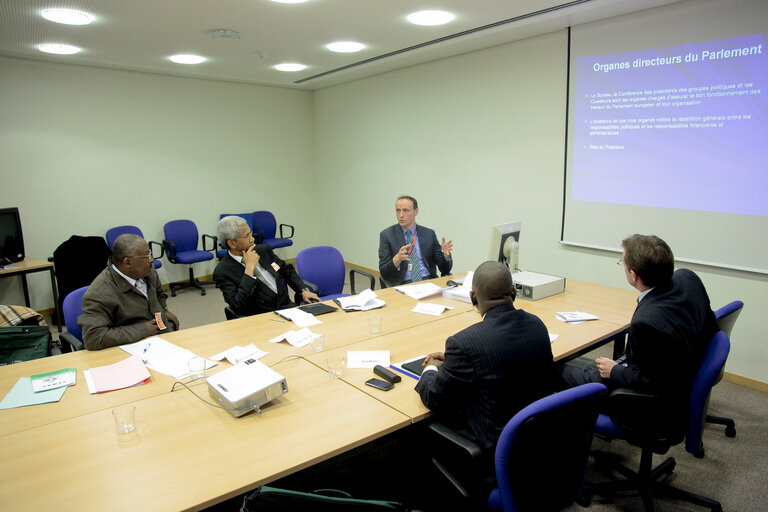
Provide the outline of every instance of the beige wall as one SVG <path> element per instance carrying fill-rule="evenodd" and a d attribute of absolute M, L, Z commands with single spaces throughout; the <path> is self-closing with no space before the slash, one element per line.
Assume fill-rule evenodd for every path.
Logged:
<path fill-rule="evenodd" d="M 138 225 L 148 239 L 162 240 L 164 222 L 176 219 L 193 219 L 200 232 L 214 235 L 219 214 L 247 212 L 263 209 L 274 211 L 279 221 L 296 225 L 296 245 L 313 243 L 314 225 L 310 207 L 311 187 L 307 186 L 313 167 L 312 97 L 310 92 L 10 59 L 0 57 L 0 167 L 2 174 L 0 206 L 19 206 L 22 217 L 27 255 L 44 259 L 71 234 L 103 236 L 108 228 L 125 224 Z M 43 309 L 53 305 L 46 274 L 29 275 L 33 307 Z M 22 303 L 19 279 L 0 279 L 0 301 Z M 164 282 L 185 279 L 187 268 L 167 263 L 159 270 Z M 196 275 L 211 275 L 215 262 L 196 264 Z M 287 248 L 282 256 L 296 255 Z"/>
<path fill-rule="evenodd" d="M 523 223 L 520 263 L 523 268 L 626 288 L 617 254 L 560 247 L 559 238 L 562 209 L 566 82 L 566 33 L 559 32 L 460 56 L 441 60 L 310 93 L 298 91 L 51 64 L 0 58 L 0 168 L 3 175 L 0 204 L 21 206 L 28 254 L 45 257 L 71 233 L 102 235 L 109 226 L 125 223 L 137 223 L 149 238 L 161 239 L 163 222 L 176 218 L 193 218 L 203 231 L 212 232 L 219 213 L 264 208 L 278 212 L 278 220 L 296 224 L 296 248 L 322 243 L 338 246 L 347 261 L 377 268 L 378 231 L 394 222 L 394 199 L 404 192 L 420 199 L 419 221 L 455 242 L 455 271 L 471 270 L 487 258 L 491 224 L 519 220 Z M 715 308 L 739 297 L 747 304 L 733 334 L 734 343 L 727 371 L 768 384 L 768 350 L 760 317 L 768 304 L 765 276 L 692 266 L 704 280 Z M 46 308 L 52 304 L 45 276 L 33 276 L 33 307 Z M 17 283 L 0 282 L 0 302 L 21 297 Z M 185 270 L 164 265 L 164 281 L 183 279 Z M 754 250 L 766 251 L 766 241 L 756 239 Z M 115 190 L 129 180 L 137 184 L 130 190 Z M 200 266 L 198 274 L 210 273 L 212 266 Z"/>

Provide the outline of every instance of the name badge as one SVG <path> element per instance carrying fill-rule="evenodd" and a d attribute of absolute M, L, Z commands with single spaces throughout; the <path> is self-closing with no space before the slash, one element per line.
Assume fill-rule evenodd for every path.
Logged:
<path fill-rule="evenodd" d="M 412 263 L 409 263 L 407 266 L 408 273 L 409 272 L 413 271 L 412 270 Z"/>
<path fill-rule="evenodd" d="M 271 265 L 272 267 L 276 272 L 280 270 L 280 266 L 275 262 L 272 262 Z"/>

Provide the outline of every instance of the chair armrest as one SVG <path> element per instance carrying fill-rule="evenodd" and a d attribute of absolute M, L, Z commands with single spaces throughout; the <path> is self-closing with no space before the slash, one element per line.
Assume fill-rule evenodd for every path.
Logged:
<path fill-rule="evenodd" d="M 217 248 L 217 237 L 211 235 L 205 234 L 203 234 L 201 238 L 202 243 L 202 247 L 204 251 L 210 251 L 214 253 L 216 252 Z M 212 243 L 212 244 L 211 248 L 207 248 L 206 245 L 206 239 L 210 239 Z"/>
<path fill-rule="evenodd" d="M 155 241 L 149 241 L 148 243 L 153 259 L 159 259 L 163 257 L 164 253 L 164 248 L 163 244 Z M 160 247 L 160 255 L 155 257 L 154 253 L 153 246 L 157 246 Z"/>
<path fill-rule="evenodd" d="M 294 235 L 294 226 L 292 225 L 284 224 L 280 224 L 279 227 L 280 233 L 280 237 L 283 238 L 292 238 Z M 290 235 L 286 236 L 284 235 L 283 230 L 284 227 L 289 227 L 291 231 Z"/>
<path fill-rule="evenodd" d="M 264 239 L 264 232 L 262 229 L 258 228 L 253 228 L 252 233 L 253 238 L 254 236 L 255 242 L 256 243 L 263 243 Z"/>
<path fill-rule="evenodd" d="M 311 282 L 304 280 L 303 281 L 307 287 L 311 289 L 313 293 L 318 294 L 319 294 L 319 287 L 315 284 Z"/>
<path fill-rule="evenodd" d="M 60 335 L 60 341 L 65 342 L 70 346 L 72 351 L 78 351 L 84 349 L 84 343 L 73 335 L 67 332 L 61 332 Z"/>
<path fill-rule="evenodd" d="M 380 276 L 379 278 L 380 288 L 383 289 L 387 288 L 388 286 L 384 279 Z"/>
<path fill-rule="evenodd" d="M 165 254 L 170 262 L 177 263 L 177 261 L 175 257 L 176 253 L 176 246 L 174 242 L 164 239 L 162 243 L 165 249 Z"/>
<path fill-rule="evenodd" d="M 620 428 L 627 440 L 634 444 L 635 441 L 646 443 L 650 440 L 661 443 L 662 448 L 667 443 L 675 444 L 674 440 L 683 436 L 685 431 L 685 425 L 681 423 L 681 414 L 658 396 L 623 388 L 619 388 L 610 393 L 607 406 L 607 413 L 613 423 Z M 654 448 L 655 453 L 664 453 L 658 451 Z"/>
<path fill-rule="evenodd" d="M 352 269 L 349 271 L 350 281 L 350 288 L 353 295 L 357 293 L 355 289 L 355 273 L 359 274 L 364 277 L 368 278 L 370 282 L 370 288 L 372 291 L 375 287 L 375 278 L 372 274 L 356 269 Z"/>
<path fill-rule="evenodd" d="M 453 446 L 470 457 L 472 459 L 476 459 L 480 457 L 482 451 L 478 445 L 462 436 L 451 429 L 440 423 L 433 423 L 429 425 L 429 429 L 441 440 L 448 444 Z"/>

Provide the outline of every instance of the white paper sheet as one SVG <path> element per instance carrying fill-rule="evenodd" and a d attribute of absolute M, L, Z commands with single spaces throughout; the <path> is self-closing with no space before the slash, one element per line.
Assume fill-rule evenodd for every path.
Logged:
<path fill-rule="evenodd" d="M 347 368 L 372 368 L 377 365 L 381 365 L 388 368 L 390 364 L 390 351 L 386 350 L 382 351 L 347 351 Z"/>

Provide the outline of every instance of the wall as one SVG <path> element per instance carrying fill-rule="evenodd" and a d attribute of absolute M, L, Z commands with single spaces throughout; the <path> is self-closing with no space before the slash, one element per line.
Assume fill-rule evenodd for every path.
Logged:
<path fill-rule="evenodd" d="M 616 241 L 617 253 L 563 247 L 559 243 L 562 211 L 566 81 L 566 33 L 562 31 L 494 48 L 437 61 L 322 90 L 315 92 L 315 145 L 319 194 L 327 202 L 320 215 L 328 242 L 340 248 L 346 260 L 377 269 L 378 232 L 395 221 L 394 202 L 399 194 L 415 195 L 421 209 L 416 221 L 435 229 L 439 236 L 454 239 L 454 272 L 470 271 L 487 258 L 491 224 L 522 220 L 520 264 L 521 268 L 619 287 L 629 287 L 618 265 L 620 240 Z M 727 371 L 768 384 L 768 351 L 760 312 L 768 307 L 765 276 L 693 266 L 708 288 L 714 308 L 738 298 L 747 304 L 733 332 L 734 342 Z M 766 251 L 766 240 L 755 240 L 754 250 Z"/>
<path fill-rule="evenodd" d="M 296 247 L 309 244 L 315 228 L 310 210 L 311 186 L 303 186 L 313 173 L 312 97 L 310 92 L 13 59 L 0 57 L 0 113 L 0 166 L 3 184 L 0 190 L 0 205 L 20 207 L 27 254 L 44 260 L 71 234 L 103 236 L 108 228 L 129 223 L 140 227 L 148 239 L 162 241 L 164 222 L 182 218 L 194 220 L 200 232 L 214 235 L 219 214 L 267 209 L 275 213 L 278 221 L 296 225 Z M 51 308 L 53 303 L 47 274 L 29 275 L 33 309 Z M 23 303 L 19 279 L 4 279 L 0 281 L 0 302 Z M 159 275 L 164 282 L 186 279 L 187 269 L 164 261 Z M 196 275 L 211 275 L 215 261 L 195 265 Z M 284 257 L 294 256 L 293 247 L 281 253 Z"/>

